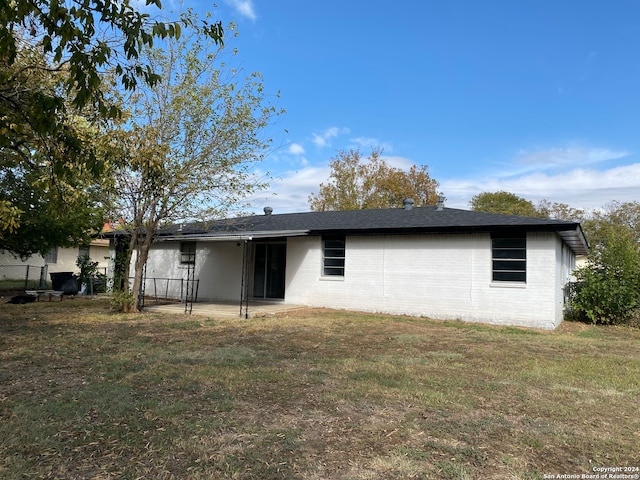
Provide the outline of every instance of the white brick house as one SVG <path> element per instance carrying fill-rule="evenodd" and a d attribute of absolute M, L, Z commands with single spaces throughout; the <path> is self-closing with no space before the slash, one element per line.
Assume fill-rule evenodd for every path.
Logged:
<path fill-rule="evenodd" d="M 265 208 L 266 214 L 213 222 L 208 225 L 191 225 L 166 229 L 159 234 L 151 250 L 146 272 L 147 278 L 184 278 L 191 269 L 199 280 L 198 301 L 243 301 L 249 299 L 270 300 L 293 304 L 499 324 L 555 329 L 563 320 L 564 298 L 563 291 L 575 267 L 575 256 L 587 253 L 588 245 L 579 223 L 486 213 L 439 207 L 412 208 L 408 203 L 405 208 L 331 212 L 313 212 L 275 215 Z"/>

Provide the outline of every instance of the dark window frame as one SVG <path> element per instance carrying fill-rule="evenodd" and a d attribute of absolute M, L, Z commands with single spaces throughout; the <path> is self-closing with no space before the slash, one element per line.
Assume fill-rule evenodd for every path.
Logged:
<path fill-rule="evenodd" d="M 330 278 L 344 278 L 345 274 L 346 252 L 346 240 L 345 236 L 323 236 L 322 239 L 323 254 L 322 269 L 322 276 Z"/>
<path fill-rule="evenodd" d="M 84 245 L 79 247 L 78 248 L 78 258 L 81 259 L 86 257 L 88 260 L 90 257 L 90 246 L 88 245 Z"/>
<path fill-rule="evenodd" d="M 180 265 L 195 265 L 196 257 L 196 246 L 197 242 L 193 241 L 187 241 L 183 242 L 180 242 Z"/>
<path fill-rule="evenodd" d="M 520 234 L 504 235 L 494 234 L 492 237 L 492 281 L 502 283 L 519 283 L 526 284 L 527 280 L 527 243 L 526 234 Z"/>

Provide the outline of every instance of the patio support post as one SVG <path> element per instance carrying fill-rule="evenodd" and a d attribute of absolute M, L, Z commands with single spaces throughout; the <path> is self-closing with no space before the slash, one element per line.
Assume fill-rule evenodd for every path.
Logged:
<path fill-rule="evenodd" d="M 248 285 L 249 261 L 248 257 L 249 253 L 249 244 L 250 238 L 243 241 L 242 267 L 241 282 L 240 309 L 240 317 L 244 316 L 243 315 L 243 308 L 244 310 L 244 315 L 245 319 L 248 319 L 249 298 Z"/>

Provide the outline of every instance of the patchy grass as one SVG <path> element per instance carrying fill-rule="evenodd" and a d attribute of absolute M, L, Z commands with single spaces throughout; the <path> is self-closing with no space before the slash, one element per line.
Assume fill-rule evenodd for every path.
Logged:
<path fill-rule="evenodd" d="M 640 331 L 627 328 L 564 324 L 560 331 L 549 332 L 332 311 L 302 311 L 292 315 L 266 319 L 236 320 L 154 314 L 122 315 L 111 312 L 105 300 L 76 300 L 0 306 L 0 477 L 4 479 L 40 478 L 271 479 L 394 479 L 417 478 L 472 479 L 541 479 L 546 475 L 593 473 L 593 467 L 639 467 Z"/>

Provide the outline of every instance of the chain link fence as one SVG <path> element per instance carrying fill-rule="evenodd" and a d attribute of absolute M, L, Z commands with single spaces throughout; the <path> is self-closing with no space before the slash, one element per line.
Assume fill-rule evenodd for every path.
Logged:
<path fill-rule="evenodd" d="M 60 289 L 60 285 L 54 285 L 52 277 L 63 275 L 72 276 L 76 279 L 78 276 L 72 272 L 54 272 L 48 273 L 48 265 L 41 266 L 37 266 L 25 264 L 15 265 L 0 265 L 0 290 L 41 290 Z M 83 293 L 92 294 L 106 292 L 107 267 L 101 267 L 96 270 L 96 275 L 88 278 L 85 284 L 79 286 Z"/>
<path fill-rule="evenodd" d="M 53 288 L 47 265 L 41 266 L 23 265 L 0 265 L 0 290 L 47 290 Z M 145 296 L 152 299 L 156 302 L 165 301 L 185 301 L 188 291 L 193 298 L 193 302 L 197 300 L 199 280 L 190 280 L 183 278 L 167 278 L 154 277 L 145 279 L 144 286 Z M 77 286 L 81 289 L 81 293 L 90 294 L 100 293 L 111 290 L 106 268 L 100 268 L 97 276 L 90 278 L 86 284 Z M 129 278 L 131 286 L 134 278 Z"/>
<path fill-rule="evenodd" d="M 26 289 L 51 289 L 51 282 L 47 275 L 48 265 L 39 266 L 20 264 L 22 265 L 0 265 L 0 288 L 5 290 Z"/>

